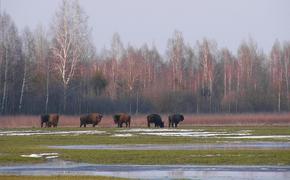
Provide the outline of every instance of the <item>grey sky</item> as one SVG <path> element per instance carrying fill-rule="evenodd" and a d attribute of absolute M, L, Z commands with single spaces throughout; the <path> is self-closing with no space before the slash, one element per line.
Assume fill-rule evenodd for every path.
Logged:
<path fill-rule="evenodd" d="M 275 40 L 278 39 L 282 42 L 290 40 L 290 0 L 80 0 L 80 3 L 89 17 L 89 25 L 93 29 L 92 34 L 98 51 L 105 46 L 109 47 L 114 32 L 118 32 L 125 46 L 129 43 L 133 45 L 140 46 L 145 42 L 150 45 L 155 44 L 162 54 L 165 52 L 168 38 L 172 37 L 173 31 L 178 30 L 182 32 L 186 42 L 194 45 L 197 40 L 202 40 L 204 37 L 216 40 L 219 48 L 227 47 L 235 53 L 237 48 L 242 41 L 252 37 L 264 51 L 268 52 L 271 48 Z M 22 29 L 27 25 L 33 29 L 39 24 L 49 27 L 56 9 L 62 0 L 2 0 L 1 6 L 10 14 L 20 29 Z"/>

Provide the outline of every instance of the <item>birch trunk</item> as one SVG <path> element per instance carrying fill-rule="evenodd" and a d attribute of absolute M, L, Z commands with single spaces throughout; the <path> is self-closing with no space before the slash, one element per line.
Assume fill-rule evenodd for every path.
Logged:
<path fill-rule="evenodd" d="M 25 86 L 26 86 L 27 70 L 27 66 L 26 57 L 24 60 L 24 71 L 22 83 L 20 98 L 19 103 L 18 110 L 20 114 L 22 110 L 22 108 L 23 101 Z"/>
<path fill-rule="evenodd" d="M 47 114 L 48 113 L 48 109 L 49 97 L 49 77 L 50 79 L 49 74 L 50 76 L 49 71 L 49 62 L 47 59 L 46 77 L 46 94 L 45 109 L 45 113 Z"/>
<path fill-rule="evenodd" d="M 285 58 L 284 61 L 285 73 L 286 87 L 286 91 L 287 105 L 287 110 L 289 110 L 289 94 L 288 96 L 289 91 L 289 87 L 288 74 L 288 67 L 287 58 Z"/>
<path fill-rule="evenodd" d="M 3 93 L 1 105 L 1 113 L 4 114 L 5 112 L 5 107 L 7 96 L 6 98 L 7 94 L 6 96 L 7 90 L 7 84 L 8 68 L 8 51 L 6 46 L 4 44 L 5 54 L 5 64 L 4 68 L 5 68 L 4 76 L 3 89 Z"/>

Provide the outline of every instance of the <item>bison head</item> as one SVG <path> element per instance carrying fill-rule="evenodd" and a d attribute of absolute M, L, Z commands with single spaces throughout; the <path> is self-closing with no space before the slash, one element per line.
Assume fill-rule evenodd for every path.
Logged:
<path fill-rule="evenodd" d="M 103 116 L 102 114 L 98 114 L 96 118 L 98 121 L 102 121 L 101 120 Z"/>
<path fill-rule="evenodd" d="M 184 120 L 184 116 L 182 115 L 180 115 L 181 119 L 179 120 L 183 121 Z"/>
<path fill-rule="evenodd" d="M 161 121 L 160 126 L 160 128 L 164 128 L 164 123 L 165 122 Z"/>
<path fill-rule="evenodd" d="M 114 122 L 116 125 L 119 121 L 120 117 L 120 115 L 118 114 L 113 116 Z"/>

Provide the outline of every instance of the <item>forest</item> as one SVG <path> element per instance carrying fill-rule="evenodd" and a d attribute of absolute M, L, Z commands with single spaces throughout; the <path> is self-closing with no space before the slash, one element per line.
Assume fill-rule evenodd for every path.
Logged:
<path fill-rule="evenodd" d="M 270 52 L 263 52 L 252 38 L 240 43 L 236 53 L 226 48 L 218 48 L 216 41 L 205 38 L 193 44 L 187 43 L 180 31 L 176 30 L 168 39 L 166 52 L 160 53 L 154 45 L 150 46 L 145 43 L 140 47 L 135 47 L 129 44 L 124 45 L 118 33 L 112 34 L 111 47 L 97 52 L 92 39 L 91 28 L 88 23 L 88 17 L 77 1 L 68 1 L 64 0 L 57 10 L 51 20 L 49 29 L 39 26 L 33 30 L 26 28 L 19 30 L 10 15 L 5 12 L 1 12 L 0 17 L 0 111 L 1 115 L 55 113 L 64 114 L 79 114 L 91 112 L 113 113 L 118 112 L 126 112 L 133 114 L 154 112 L 159 113 L 177 112 L 186 113 L 232 113 L 255 112 L 288 112 L 290 108 L 289 80 L 290 58 L 290 41 L 284 42 L 275 41 Z"/>

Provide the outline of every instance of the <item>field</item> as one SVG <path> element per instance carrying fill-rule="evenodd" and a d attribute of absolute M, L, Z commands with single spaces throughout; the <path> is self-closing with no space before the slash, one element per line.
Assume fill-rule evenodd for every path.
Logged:
<path fill-rule="evenodd" d="M 80 163 L 119 165 L 125 164 L 140 165 L 250 165 L 290 166 L 290 122 L 289 114 L 275 115 L 257 115 L 224 115 L 210 116 L 206 115 L 192 116 L 186 115 L 184 120 L 177 129 L 169 129 L 149 128 L 145 127 L 145 121 L 143 116 L 133 116 L 133 128 L 128 129 L 124 128 L 114 128 L 112 122 L 111 116 L 105 116 L 99 126 L 95 128 L 90 127 L 84 128 L 77 127 L 79 122 L 78 117 L 74 116 L 61 116 L 59 128 L 39 128 L 39 117 L 33 116 L 21 116 L 9 117 L 1 116 L 0 121 L 0 166 L 42 163 L 54 161 L 62 161 Z M 73 177 L 67 176 L 52 176 L 51 179 L 69 179 Z M 13 179 L 17 180 L 18 176 L 0 176 L 0 179 Z M 80 176 L 81 179 L 95 179 L 91 177 Z M 31 179 L 30 175 L 23 178 Z M 102 177 L 94 177 L 97 179 L 102 179 Z M 41 177 L 43 180 L 47 177 Z"/>
<path fill-rule="evenodd" d="M 220 125 L 227 126 L 232 125 L 230 126 L 267 125 L 290 125 L 290 113 L 278 114 L 266 114 L 260 113 L 262 114 L 221 114 L 205 115 L 205 114 L 195 115 L 189 114 L 185 115 L 185 120 L 182 124 L 182 126 L 216 126 Z M 18 115 L 16 116 L 0 116 L 0 128 L 25 128 L 40 127 L 40 121 L 39 123 L 40 116 L 22 116 Z M 64 127 L 79 127 L 79 116 L 70 116 L 62 115 L 60 118 L 59 126 Z M 132 127 L 146 127 L 146 115 L 132 115 Z M 98 127 L 114 127 L 112 115 L 105 115 Z M 165 126 L 168 126 L 167 121 L 169 115 L 162 115 L 162 118 L 165 123 Z"/>

